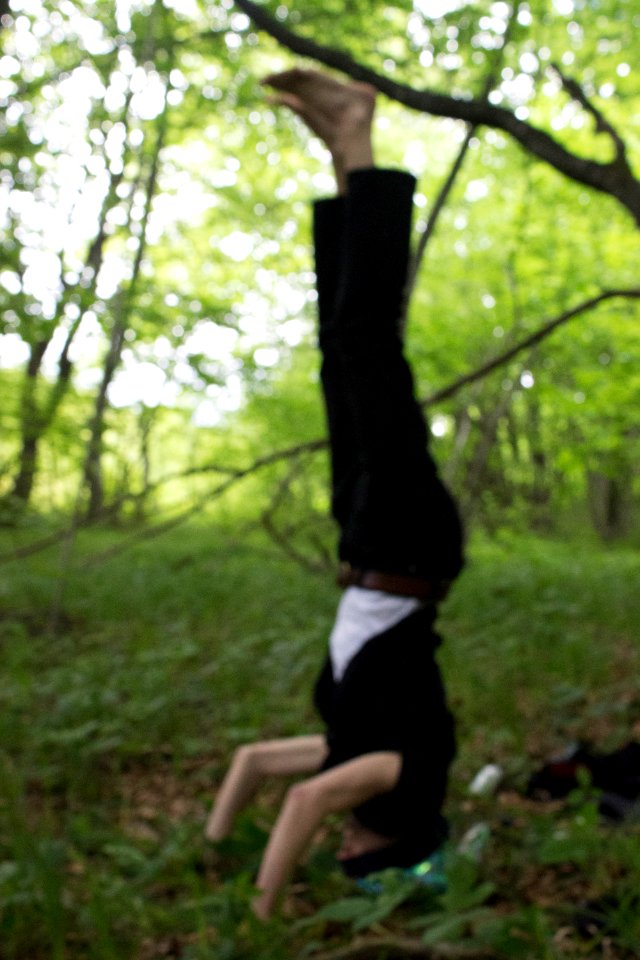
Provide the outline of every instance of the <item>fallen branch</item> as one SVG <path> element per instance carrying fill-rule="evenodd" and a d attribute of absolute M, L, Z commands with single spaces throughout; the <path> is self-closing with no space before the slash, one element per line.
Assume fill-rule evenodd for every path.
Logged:
<path fill-rule="evenodd" d="M 105 505 L 94 518 L 84 517 L 73 525 L 74 530 L 84 529 L 115 516 L 125 502 L 134 501 L 158 488 L 166 483 L 211 472 L 216 472 L 228 476 L 226 481 L 204 495 L 194 504 L 174 517 L 131 536 L 128 540 L 140 540 L 160 534 L 180 524 L 205 507 L 208 502 L 224 493 L 233 483 L 274 463 L 307 453 L 312 453 L 327 446 L 327 441 L 323 439 L 304 442 L 257 458 L 247 467 L 241 468 L 227 467 L 215 464 L 206 464 L 199 467 L 190 468 L 182 473 L 172 473 L 158 480 L 143 492 L 120 497 L 115 501 Z M 70 527 L 65 527 L 35 541 L 0 555 L 0 564 L 23 559 L 56 545 L 69 535 Z M 118 548 L 110 548 L 104 552 L 104 556 L 111 555 L 111 551 L 118 552 Z"/>
<path fill-rule="evenodd" d="M 175 528 L 207 507 L 211 502 L 224 494 L 232 485 L 272 464 L 321 449 L 327 446 L 325 438 L 306 442 L 256 458 L 248 467 L 229 472 L 228 478 L 212 490 L 208 491 L 184 511 L 160 523 L 137 532 L 129 538 L 95 555 L 87 562 L 90 566 L 113 557 L 124 551 L 131 544 L 154 538 Z"/>
<path fill-rule="evenodd" d="M 290 523 L 282 527 L 278 525 L 277 518 L 278 511 L 284 507 L 286 513 L 286 502 L 290 492 L 292 482 L 301 474 L 303 465 L 300 457 L 294 458 L 278 484 L 270 502 L 263 512 L 261 518 L 262 526 L 274 542 L 287 556 L 309 572 L 314 573 L 320 572 L 328 567 L 327 561 L 328 557 L 324 554 L 321 562 L 312 560 L 294 546 L 293 536 L 301 526 Z"/>
<path fill-rule="evenodd" d="M 311 954 L 310 960 L 354 960 L 359 957 L 372 960 L 380 953 L 385 957 L 392 956 L 417 957 L 426 960 L 485 960 L 494 956 L 494 952 L 486 948 L 475 948 L 462 945 L 445 943 L 434 945 L 428 945 L 417 939 L 389 935 L 382 937 L 357 938 L 349 944 L 332 950 Z"/>

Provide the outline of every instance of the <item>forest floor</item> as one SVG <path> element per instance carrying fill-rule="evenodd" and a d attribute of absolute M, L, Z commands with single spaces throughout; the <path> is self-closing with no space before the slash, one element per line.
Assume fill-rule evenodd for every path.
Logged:
<path fill-rule="evenodd" d="M 339 825 L 329 824 L 292 884 L 282 918 L 260 925 L 247 910 L 256 866 L 283 787 L 270 785 L 238 823 L 233 838 L 216 847 L 202 839 L 204 820 L 232 749 L 247 739 L 319 730 L 309 699 L 338 596 L 330 575 L 309 575 L 263 541 L 252 543 L 197 526 L 108 555 L 124 535 L 107 531 L 83 533 L 71 557 L 67 545 L 4 565 L 0 585 L 0 778 L 0 957 L 4 960 L 157 960 L 259 960 L 423 957 L 623 960 L 640 955 L 638 822 L 613 825 L 600 819 L 594 794 L 586 782 L 566 800 L 545 804 L 525 797 L 527 780 L 552 752 L 581 740 L 608 751 L 640 735 L 640 551 L 509 536 L 475 540 L 469 564 L 442 610 L 440 659 L 458 724 L 459 754 L 452 771 L 448 809 L 453 836 L 446 860 L 449 888 L 441 894 L 391 872 L 378 895 L 364 895 L 340 875 L 333 858 Z M 505 778 L 493 796 L 471 796 L 467 785 L 489 761 L 502 766 Z M 460 838 L 477 823 L 487 824 L 489 837 L 478 862 L 455 852 Z M 34 531 L 2 532 L 0 551 L 5 557 Z"/>

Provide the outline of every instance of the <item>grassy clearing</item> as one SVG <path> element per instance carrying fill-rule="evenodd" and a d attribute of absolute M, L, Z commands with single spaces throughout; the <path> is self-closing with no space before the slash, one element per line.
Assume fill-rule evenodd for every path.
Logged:
<path fill-rule="evenodd" d="M 86 534 L 63 578 L 57 550 L 5 566 L 0 587 L 2 659 L 0 730 L 0 957 L 7 960 L 59 960 L 179 957 L 189 960 L 273 960 L 325 952 L 367 929 L 388 947 L 370 948 L 369 958 L 401 955 L 388 939 L 462 944 L 503 958 L 634 957 L 640 940 L 638 830 L 600 825 L 587 789 L 556 810 L 523 801 L 520 791 L 537 762 L 557 746 L 581 737 L 608 748 L 640 733 L 639 553 L 525 539 L 475 542 L 470 563 L 443 610 L 441 660 L 459 723 L 460 752 L 451 782 L 450 813 L 455 838 L 480 819 L 491 824 L 492 836 L 481 869 L 454 857 L 449 864 L 452 883 L 446 896 L 434 897 L 392 876 L 380 898 L 359 898 L 332 865 L 333 829 L 329 829 L 293 887 L 288 920 L 261 927 L 246 912 L 253 874 L 278 797 L 278 788 L 268 789 L 256 808 L 243 817 L 233 838 L 215 851 L 200 840 L 204 816 L 233 746 L 256 735 L 283 735 L 317 729 L 308 694 L 321 658 L 338 594 L 328 578 L 311 577 L 262 544 L 239 544 L 210 529 L 192 528 L 137 547 L 98 565 L 89 558 L 118 540 L 111 532 Z M 506 768 L 505 786 L 497 799 L 470 799 L 465 786 L 479 767 L 494 759 Z M 583 918 L 581 936 L 575 924 L 576 907 L 593 903 Z"/>

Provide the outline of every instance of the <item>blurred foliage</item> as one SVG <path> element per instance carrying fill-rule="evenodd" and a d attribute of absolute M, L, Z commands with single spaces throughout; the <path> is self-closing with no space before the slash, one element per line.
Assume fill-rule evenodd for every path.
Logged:
<path fill-rule="evenodd" d="M 0 724 L 0 936 L 2 960 L 153 958 L 170 955 L 212 960 L 286 960 L 345 946 L 353 935 L 449 943 L 501 957 L 546 960 L 607 951 L 612 960 L 626 960 L 637 952 L 638 826 L 633 822 L 612 826 L 599 822 L 589 786 L 548 809 L 521 796 L 529 776 L 551 752 L 577 739 L 611 750 L 637 732 L 640 705 L 638 557 L 635 551 L 582 544 L 566 546 L 530 537 L 475 538 L 467 570 L 443 606 L 440 627 L 445 639 L 439 655 L 458 722 L 459 753 L 451 773 L 449 808 L 452 848 L 478 822 L 491 828 L 480 865 L 450 851 L 446 860 L 448 891 L 433 891 L 391 871 L 377 894 L 365 896 L 340 874 L 334 859 L 339 824 L 331 822 L 294 880 L 285 918 L 259 925 L 248 911 L 253 879 L 283 787 L 269 783 L 226 842 L 215 847 L 203 842 L 201 827 L 234 747 L 257 736 L 286 736 L 318 729 L 308 692 L 323 658 L 338 592 L 327 576 L 312 576 L 283 557 L 257 529 L 238 542 L 236 525 L 218 521 L 188 527 L 99 562 L 95 557 L 120 541 L 120 533 L 103 529 L 81 530 L 61 603 L 59 547 L 5 566 L 0 584 L 0 643 L 3 655 Z M 488 761 L 502 765 L 505 778 L 499 798 L 470 796 L 466 785 Z M 28 541 L 34 530 L 2 530 L 1 551 Z"/>
<path fill-rule="evenodd" d="M 10 959 L 158 957 L 277 960 L 345 943 L 336 919 L 311 943 L 305 929 L 281 922 L 265 928 L 248 918 L 251 879 L 274 804 L 250 813 L 229 846 L 215 854 L 201 845 L 201 822 L 231 748 L 256 734 L 287 735 L 314 726 L 307 692 L 320 658 L 337 595 L 328 581 L 308 574 L 331 564 L 334 531 L 327 519 L 328 496 L 315 338 L 308 202 L 332 189 L 325 152 L 294 118 L 273 110 L 257 80 L 293 60 L 228 0 L 10 0 L 0 38 L 0 482 L 3 560 L 14 554 L 0 582 L 1 678 L 0 953 Z M 461 748 L 452 783 L 455 836 L 481 817 L 494 829 L 484 881 L 462 864 L 448 899 L 417 907 L 403 887 L 350 910 L 350 923 L 383 917 L 391 932 L 480 944 L 499 956 L 554 957 L 601 950 L 618 960 L 637 949 L 637 826 L 604 831 L 585 796 L 563 811 L 532 812 L 511 795 L 500 807 L 466 796 L 466 784 L 484 761 L 499 761 L 516 788 L 552 746 L 581 737 L 612 747 L 638 727 L 637 632 L 640 358 L 637 302 L 617 299 L 575 319 L 532 350 L 429 410 L 435 452 L 475 531 L 470 566 L 443 610 L 442 660 L 459 722 Z M 426 253 L 413 298 L 407 344 L 421 397 L 428 396 L 600 290 L 637 286 L 638 231 L 621 205 L 564 177 L 494 130 L 478 129 Z M 640 144 L 640 94 L 636 50 L 640 18 L 633 0 L 531 0 L 514 5 L 450 0 L 295 0 L 268 6 L 288 26 L 408 85 L 477 98 L 491 81 L 489 99 L 546 130 L 577 155 L 608 161 L 613 146 L 585 107 L 569 98 L 552 66 L 557 63 L 624 138 L 636 169 Z M 466 132 L 460 123 L 413 113 L 382 97 L 374 136 L 380 164 L 406 166 L 418 176 L 415 217 L 417 242 Z M 311 859 L 293 916 L 310 916 L 329 900 L 348 902 L 350 890 L 320 849 Z M 96 436 L 104 526 L 84 530 L 89 432 Z M 566 547 L 512 533 L 530 529 L 581 537 Z M 595 536 L 627 538 L 628 549 L 593 548 Z M 584 903 L 586 941 L 574 928 L 575 904 Z M 29 556 L 30 544 L 47 541 L 52 549 Z M 201 522 L 169 532 L 188 516 Z"/>
<path fill-rule="evenodd" d="M 191 502 L 193 510 L 230 475 L 273 453 L 322 436 L 313 330 L 313 275 L 308 240 L 309 200 L 331 188 L 324 151 L 293 118 L 274 112 L 257 83 L 262 74 L 290 63 L 290 56 L 230 3 L 99 2 L 77 5 L 69 0 L 14 0 L 3 20 L 0 84 L 3 221 L 0 225 L 1 424 L 0 461 L 5 523 L 30 502 L 38 510 L 84 510 L 84 487 L 93 477 L 98 517 L 140 520 Z M 634 414 L 640 400 L 636 301 L 617 299 L 573 321 L 535 348 L 431 411 L 435 450 L 468 518 L 491 529 L 511 524 L 563 531 L 591 521 L 603 537 L 636 536 L 638 438 Z M 533 159 L 501 133 L 479 128 L 429 246 L 412 302 L 408 346 L 422 395 L 443 386 L 538 328 L 544 321 L 605 288 L 626 288 L 637 283 L 638 234 L 624 209 Z M 340 49 L 398 81 L 462 96 L 479 95 L 490 80 L 489 100 L 548 130 L 574 152 L 603 160 L 611 157 L 611 140 L 563 89 L 552 64 L 559 65 L 626 140 L 631 161 L 637 156 L 640 93 L 632 52 L 638 17 L 631 2 L 590 5 L 579 2 L 491 3 L 313 3 L 301 0 L 276 12 L 291 29 Z M 312 565 L 325 563 L 333 537 L 324 528 L 326 465 L 318 455 L 258 472 L 224 502 L 270 518 L 277 540 Z M 407 166 L 417 174 L 416 237 L 420 234 L 465 132 L 460 123 L 418 115 L 385 100 L 375 128 L 379 162 Z M 276 526 L 283 509 L 300 522 Z"/>

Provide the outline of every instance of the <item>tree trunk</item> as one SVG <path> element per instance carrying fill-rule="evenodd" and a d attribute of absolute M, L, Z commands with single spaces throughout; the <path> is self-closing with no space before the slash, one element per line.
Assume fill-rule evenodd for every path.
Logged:
<path fill-rule="evenodd" d="M 46 426 L 42 421 L 36 395 L 39 374 L 43 358 L 51 338 L 49 337 L 33 345 L 25 373 L 25 381 L 23 387 L 21 403 L 21 422 L 22 438 L 18 469 L 9 498 L 17 502 L 16 506 L 23 508 L 28 505 L 34 485 L 37 468 L 38 445 Z"/>
<path fill-rule="evenodd" d="M 167 104 L 165 99 L 164 109 L 158 118 L 157 135 L 146 185 L 144 212 L 141 223 L 140 240 L 133 265 L 131 278 L 126 289 L 119 290 L 113 301 L 113 323 L 108 350 L 105 359 L 102 378 L 89 425 L 89 436 L 83 472 L 83 482 L 88 492 L 86 515 L 89 520 L 96 520 L 104 510 L 105 500 L 102 460 L 105 417 L 108 406 L 108 390 L 121 360 L 126 332 L 128 328 L 142 261 L 146 246 L 147 227 L 153 198 L 156 192 L 160 156 L 165 140 L 167 128 Z"/>
<path fill-rule="evenodd" d="M 500 421 L 506 413 L 512 400 L 516 387 L 515 381 L 508 391 L 501 387 L 493 406 L 482 418 L 479 425 L 480 434 L 467 469 L 467 480 L 463 487 L 464 491 L 460 506 L 463 518 L 469 522 L 477 510 L 480 492 L 485 486 L 485 478 L 487 471 L 489 458 L 497 437 Z"/>
<path fill-rule="evenodd" d="M 605 541 L 610 541 L 624 535 L 627 529 L 628 511 L 629 506 L 625 492 L 629 485 L 619 477 L 614 478 L 596 471 L 589 471 L 587 478 L 588 484 L 588 499 L 593 525 L 600 537 Z"/>
<path fill-rule="evenodd" d="M 155 409 L 143 405 L 138 420 L 138 431 L 140 446 L 140 461 L 142 469 L 142 480 L 140 493 L 135 500 L 135 520 L 140 523 L 146 519 L 146 504 L 151 488 L 151 470 L 150 443 L 152 430 L 155 417 Z"/>
<path fill-rule="evenodd" d="M 39 444 L 53 421 L 70 383 L 73 369 L 69 355 L 72 344 L 80 326 L 84 310 L 94 301 L 97 276 L 102 264 L 105 239 L 106 216 L 116 196 L 116 189 L 121 179 L 121 174 L 116 174 L 111 177 L 108 191 L 104 199 L 99 218 L 97 232 L 88 249 L 84 266 L 93 270 L 91 283 L 88 288 L 77 288 L 64 283 L 61 298 L 57 306 L 55 319 L 52 323 L 50 335 L 33 346 L 25 373 L 21 409 L 21 423 L 22 439 L 18 470 L 10 496 L 24 508 L 29 504 L 37 473 Z M 79 317 L 70 324 L 58 362 L 58 372 L 56 380 L 47 390 L 47 397 L 38 404 L 37 394 L 42 362 L 53 335 L 53 331 L 64 318 L 64 311 L 70 297 L 80 289 Z"/>
<path fill-rule="evenodd" d="M 89 495 L 86 511 L 87 519 L 95 520 L 104 508 L 104 486 L 102 472 L 102 462 L 104 423 L 106 410 L 108 405 L 107 392 L 120 361 L 127 325 L 125 319 L 117 319 L 114 323 L 101 381 L 94 407 L 94 411 L 89 425 L 90 435 L 87 448 L 84 470 L 84 479 Z"/>
<path fill-rule="evenodd" d="M 529 499 L 532 510 L 532 525 L 535 529 L 544 530 L 548 529 L 550 520 L 548 508 L 551 493 L 548 475 L 548 461 L 542 436 L 540 403 L 532 390 L 528 396 L 527 411 L 528 416 L 527 431 L 531 476 Z"/>

